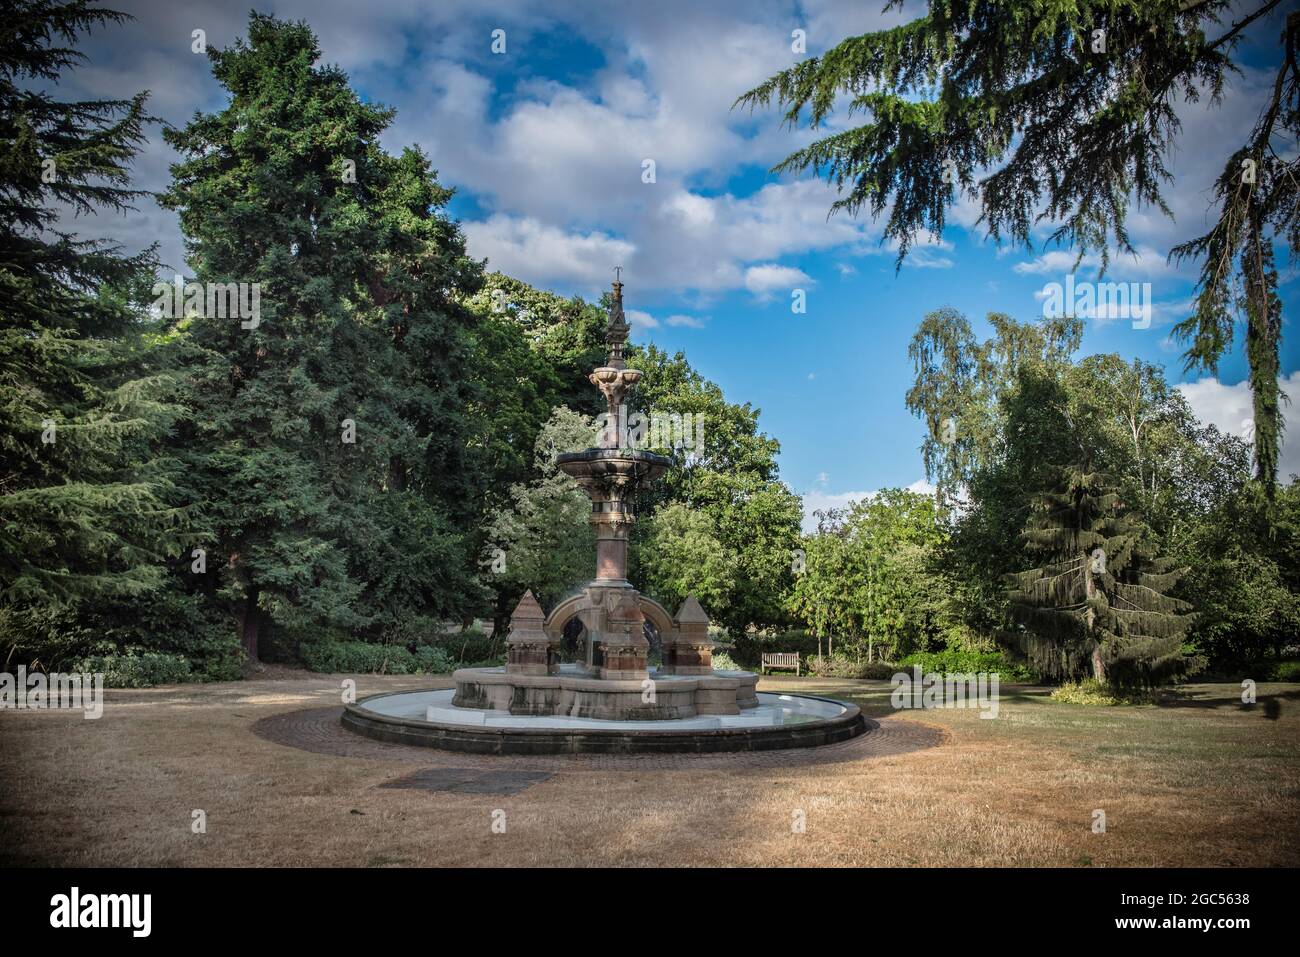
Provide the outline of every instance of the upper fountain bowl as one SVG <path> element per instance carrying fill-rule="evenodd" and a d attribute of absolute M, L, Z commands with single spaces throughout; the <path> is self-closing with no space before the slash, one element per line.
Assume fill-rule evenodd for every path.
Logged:
<path fill-rule="evenodd" d="M 619 478 L 632 480 L 639 486 L 650 483 L 666 472 L 674 462 L 667 456 L 643 450 L 610 448 L 590 448 L 584 450 L 559 454 L 556 460 L 558 467 L 567 474 L 580 481 L 584 479 Z"/>

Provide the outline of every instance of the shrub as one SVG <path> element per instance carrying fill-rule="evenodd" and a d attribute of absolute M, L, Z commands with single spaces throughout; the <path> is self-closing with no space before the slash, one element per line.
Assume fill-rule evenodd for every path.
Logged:
<path fill-rule="evenodd" d="M 900 670 L 897 665 L 881 661 L 865 662 L 859 668 L 861 678 L 877 680 L 888 680 Z"/>
<path fill-rule="evenodd" d="M 1281 682 L 1300 682 L 1300 661 L 1289 661 L 1278 664 L 1274 670 L 1274 680 Z"/>
<path fill-rule="evenodd" d="M 105 687 L 132 688 L 144 688 L 158 685 L 184 682 L 191 679 L 191 666 L 189 661 L 182 656 L 159 652 L 130 650 L 126 653 L 88 656 L 77 662 L 74 670 L 89 673 L 103 673 Z"/>
<path fill-rule="evenodd" d="M 191 666 L 191 681 L 228 681 L 241 679 L 246 656 L 234 628 L 225 621 L 218 622 L 195 622 L 190 628 L 172 628 L 161 650 L 188 661 Z"/>
<path fill-rule="evenodd" d="M 1106 682 L 1093 678 L 1089 678 L 1076 682 L 1070 682 L 1063 684 L 1052 692 L 1051 697 L 1055 700 L 1071 704 L 1101 706 L 1129 705 L 1155 703 L 1160 697 L 1160 691 L 1137 691 L 1121 690 Z"/>
<path fill-rule="evenodd" d="M 417 663 L 414 655 L 403 646 L 375 644 L 359 641 L 327 641 L 302 643 L 300 652 L 304 665 L 311 671 L 327 673 L 354 673 L 409 674 L 417 670 Z"/>
<path fill-rule="evenodd" d="M 441 636 L 434 646 L 443 649 L 452 661 L 462 666 L 472 663 L 486 662 L 491 663 L 498 661 L 504 652 L 501 640 L 486 636 L 482 631 L 476 628 L 469 628 L 458 634 Z"/>
<path fill-rule="evenodd" d="M 106 610 L 106 618 L 111 620 L 102 631 L 103 637 L 115 646 L 89 649 L 90 654 L 111 654 L 126 650 L 149 650 L 185 658 L 191 666 L 191 680 L 210 681 L 239 680 L 245 657 L 233 620 L 221 614 L 201 595 L 185 593 L 174 587 L 125 607 L 119 604 Z"/>
<path fill-rule="evenodd" d="M 887 680 L 898 670 L 897 666 L 884 662 L 859 660 L 840 655 L 830 656 L 821 656 L 811 655 L 804 660 L 808 673 L 823 677 Z"/>
<path fill-rule="evenodd" d="M 11 669 L 19 664 L 27 665 L 30 670 L 58 671 L 77 670 L 73 665 L 81 658 L 98 650 L 95 646 L 97 631 L 79 620 L 73 610 L 57 609 L 42 605 L 0 606 L 0 636 L 4 639 L 0 651 L 0 668 Z M 112 645 L 102 650 L 116 650 Z"/>
<path fill-rule="evenodd" d="M 0 606 L 0 634 L 4 640 L 0 655 L 10 667 L 20 664 L 49 672 L 78 670 L 85 659 L 139 658 L 147 653 L 160 654 L 174 663 L 170 666 L 134 661 L 123 665 L 126 673 L 141 675 L 139 680 L 148 680 L 153 669 L 158 668 L 165 674 L 178 674 L 174 661 L 186 660 L 190 668 L 184 679 L 170 677 L 161 680 L 238 680 L 244 655 L 232 623 L 212 615 L 194 597 L 170 592 L 137 600 L 101 603 L 95 612 L 24 606 Z"/>
<path fill-rule="evenodd" d="M 731 655 L 733 659 L 746 669 L 757 670 L 760 664 L 762 653 L 798 653 L 803 658 L 817 655 L 819 648 L 816 636 L 801 630 L 792 630 L 773 635 L 742 633 L 733 637 Z M 822 648 L 827 644 L 823 639 Z"/>
<path fill-rule="evenodd" d="M 744 670 L 725 652 L 719 652 L 712 655 L 712 663 L 714 670 L 725 671 Z"/>
<path fill-rule="evenodd" d="M 1108 686 L 1093 678 L 1075 682 L 1068 682 L 1053 690 L 1051 697 L 1055 700 L 1071 704 L 1112 706 L 1120 703 Z"/>
<path fill-rule="evenodd" d="M 455 662 L 453 667 L 460 668 L 478 668 L 495 667 L 503 665 L 506 661 L 506 657 L 504 653 L 493 657 L 475 661 L 469 661 Z"/>
<path fill-rule="evenodd" d="M 425 674 L 441 674 L 453 671 L 457 666 L 445 649 L 438 646 L 427 645 L 417 648 L 413 655 L 414 662 L 418 671 Z"/>
<path fill-rule="evenodd" d="M 328 673 L 423 674 L 445 674 L 470 663 L 458 658 L 456 654 L 462 647 L 458 637 L 444 638 L 442 643 L 418 645 L 413 651 L 401 645 L 372 643 L 354 640 L 324 640 L 301 644 L 300 655 L 303 663 L 309 670 Z M 472 651 L 481 651 L 485 640 L 479 634 L 477 644 L 472 638 L 467 647 Z M 499 660 L 484 659 L 473 663 L 479 665 L 499 664 Z"/>
<path fill-rule="evenodd" d="M 999 651 L 976 651 L 951 648 L 935 652 L 914 653 L 906 656 L 898 662 L 898 670 L 908 670 L 918 665 L 924 673 L 1000 673 L 1000 680 L 1024 682 L 1037 680 L 1037 674 L 1023 664 L 1012 661 Z"/>

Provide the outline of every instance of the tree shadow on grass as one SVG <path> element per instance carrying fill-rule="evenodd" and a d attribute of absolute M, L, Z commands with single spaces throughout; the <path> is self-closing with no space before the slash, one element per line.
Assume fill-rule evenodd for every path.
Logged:
<path fill-rule="evenodd" d="M 1283 700 L 1300 699 L 1300 690 L 1291 690 L 1260 696 L 1255 703 L 1242 703 L 1238 696 L 1228 695 L 1221 697 L 1206 696 L 1197 698 L 1187 694 L 1176 694 L 1168 695 L 1157 702 L 1157 707 L 1174 709 L 1183 708 L 1210 710 L 1235 710 L 1245 712 L 1259 712 L 1266 720 L 1277 721 L 1283 712 Z"/>
<path fill-rule="evenodd" d="M 805 693 L 847 700 L 858 706 L 864 715 L 874 718 L 895 715 L 901 710 L 914 710 L 896 708 L 892 701 L 894 686 L 890 681 L 871 679 L 813 679 L 819 682 L 824 682 L 832 687 L 810 687 Z M 998 694 L 999 703 L 1030 703 L 1050 701 L 1051 688 L 1035 685 L 1000 684 Z"/>

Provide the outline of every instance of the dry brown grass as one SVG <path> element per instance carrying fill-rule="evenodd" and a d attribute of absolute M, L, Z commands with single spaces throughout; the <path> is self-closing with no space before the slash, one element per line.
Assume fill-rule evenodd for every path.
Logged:
<path fill-rule="evenodd" d="M 1005 689 L 1000 718 L 981 721 L 973 711 L 891 712 L 884 682 L 765 678 L 761 690 L 795 690 L 852 698 L 886 721 L 926 721 L 949 731 L 943 745 L 904 755 L 800 767 L 596 771 L 577 762 L 510 798 L 378 787 L 423 765 L 404 761 L 328 756 L 274 744 L 249 732 L 256 720 L 276 713 L 339 703 L 339 678 L 293 673 L 277 679 L 109 692 L 103 718 L 92 722 L 67 712 L 0 712 L 0 860 L 10 864 L 211 866 L 568 865 L 1300 865 L 1300 685 L 1261 686 L 1261 705 L 1245 711 L 1230 685 L 1195 686 L 1173 707 L 1091 708 L 1054 703 L 1036 689 Z M 362 677 L 358 694 L 448 684 L 427 678 Z M 507 813 L 507 833 L 492 834 L 489 816 L 498 807 Z M 207 834 L 191 834 L 191 810 L 207 811 Z M 1090 832 L 1094 808 L 1107 812 L 1107 834 Z M 807 812 L 806 833 L 790 829 L 795 808 Z"/>

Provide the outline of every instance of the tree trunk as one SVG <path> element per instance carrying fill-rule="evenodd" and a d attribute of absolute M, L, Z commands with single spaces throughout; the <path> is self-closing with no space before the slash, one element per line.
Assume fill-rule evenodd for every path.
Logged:
<path fill-rule="evenodd" d="M 258 590 L 253 587 L 246 598 L 244 608 L 237 614 L 237 623 L 242 646 L 249 661 L 254 662 L 259 661 L 259 649 L 258 644 L 260 625 L 260 612 L 257 606 Z"/>
<path fill-rule="evenodd" d="M 404 491 L 407 486 L 407 475 L 404 461 L 397 456 L 391 456 L 389 461 L 387 483 L 389 491 Z"/>
<path fill-rule="evenodd" d="M 494 639 L 499 636 L 504 636 L 508 634 L 511 609 L 508 602 L 505 592 L 498 592 L 494 611 L 493 622 L 494 627 L 493 634 Z"/>
<path fill-rule="evenodd" d="M 1090 606 L 1085 615 L 1085 619 L 1088 635 L 1095 640 L 1091 658 L 1092 662 L 1093 677 L 1099 681 L 1105 681 L 1105 669 L 1101 653 L 1101 643 L 1094 638 L 1095 611 Z M 1083 571 L 1085 583 L 1085 597 L 1089 602 L 1096 596 L 1096 587 L 1092 572 L 1091 558 L 1085 549 L 1083 560 Z"/>

